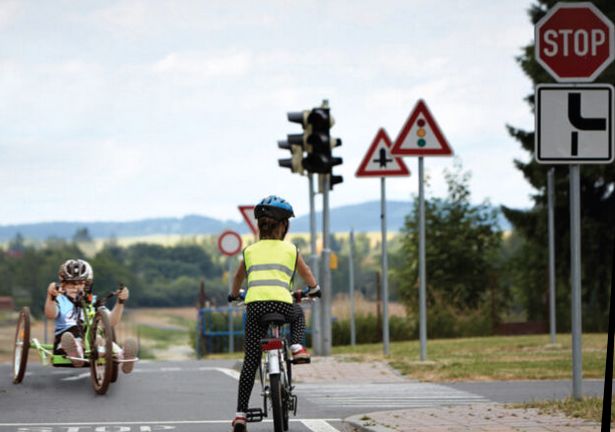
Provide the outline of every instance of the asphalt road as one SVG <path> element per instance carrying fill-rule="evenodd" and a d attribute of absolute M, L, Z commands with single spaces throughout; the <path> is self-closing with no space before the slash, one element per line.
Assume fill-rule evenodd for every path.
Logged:
<path fill-rule="evenodd" d="M 234 415 L 237 390 L 237 373 L 231 369 L 235 362 L 223 361 L 185 361 L 181 362 L 140 362 L 131 375 L 120 374 L 118 381 L 112 385 L 105 396 L 96 395 L 90 386 L 89 369 L 54 368 L 37 364 L 28 364 L 28 373 L 20 385 L 11 384 L 11 365 L 0 365 L 0 400 L 0 432 L 148 432 L 169 430 L 185 432 L 230 431 L 230 421 Z M 291 430 L 295 432 L 312 431 L 323 432 L 346 431 L 351 429 L 341 420 L 352 415 L 393 409 L 488 402 L 508 402 L 566 396 L 570 394 L 569 382 L 550 382 L 462 383 L 443 385 L 408 381 L 403 383 L 373 384 L 334 383 L 328 384 L 297 384 L 296 393 L 300 399 L 297 417 L 291 417 Z M 593 381 L 584 383 L 585 394 L 602 394 L 602 381 Z M 249 424 L 250 432 L 273 430 L 271 421 Z M 256 385 L 250 406 L 258 407 L 261 402 Z"/>

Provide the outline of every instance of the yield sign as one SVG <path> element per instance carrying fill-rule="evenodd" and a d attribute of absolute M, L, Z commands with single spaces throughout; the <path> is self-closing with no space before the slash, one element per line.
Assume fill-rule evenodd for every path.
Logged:
<path fill-rule="evenodd" d="M 381 128 L 378 132 L 359 167 L 355 175 L 358 177 L 375 177 L 398 176 L 409 176 L 410 172 L 404 163 L 402 158 L 392 156 L 390 151 L 392 143 L 385 130 Z"/>
<path fill-rule="evenodd" d="M 256 218 L 254 216 L 254 212 L 255 206 L 243 205 L 244 206 L 239 205 L 238 208 L 241 214 L 252 233 L 256 236 L 258 232 L 258 226 Z"/>
<path fill-rule="evenodd" d="M 427 106 L 423 100 L 419 100 L 414 108 L 396 140 L 391 151 L 392 154 L 398 156 L 418 156 L 441 155 L 449 156 L 453 153 L 446 139 L 434 119 Z"/>

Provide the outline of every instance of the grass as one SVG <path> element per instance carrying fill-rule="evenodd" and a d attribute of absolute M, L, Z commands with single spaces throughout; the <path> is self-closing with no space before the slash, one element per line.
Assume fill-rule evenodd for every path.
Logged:
<path fill-rule="evenodd" d="M 420 362 L 420 345 L 418 341 L 396 342 L 390 344 L 390 355 L 385 357 L 382 353 L 382 344 L 374 344 L 355 346 L 333 347 L 333 353 L 348 357 L 356 361 L 383 360 L 406 376 L 423 381 L 468 381 L 569 379 L 571 375 L 571 336 L 562 334 L 557 337 L 558 345 L 550 346 L 548 335 L 517 336 L 496 336 L 490 337 L 428 340 L 427 347 L 427 361 Z M 582 339 L 583 355 L 583 378 L 603 378 L 604 374 L 607 334 L 585 334 Z"/>
<path fill-rule="evenodd" d="M 189 340 L 189 332 L 186 330 L 182 330 L 170 328 L 162 328 L 139 324 L 138 327 L 138 331 L 141 339 L 146 339 L 154 342 L 149 348 L 158 349 L 165 349 L 172 345 L 188 344 L 192 341 Z"/>
<path fill-rule="evenodd" d="M 584 419 L 601 423 L 602 419 L 603 398 L 599 397 L 585 397 L 580 400 L 576 400 L 571 398 L 567 398 L 562 400 L 546 401 L 535 401 L 531 402 L 506 405 L 512 408 L 532 408 L 537 409 L 539 413 L 549 415 L 561 413 L 569 417 Z M 611 424 L 615 419 L 614 413 L 615 409 L 613 403 L 611 405 Z"/>

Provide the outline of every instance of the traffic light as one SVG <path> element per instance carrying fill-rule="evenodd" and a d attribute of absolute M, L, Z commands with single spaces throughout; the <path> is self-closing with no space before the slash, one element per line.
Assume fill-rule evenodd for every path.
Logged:
<path fill-rule="evenodd" d="M 306 111 L 299 112 L 289 112 L 287 115 L 288 121 L 301 124 L 304 130 L 302 134 L 287 134 L 287 140 L 278 141 L 278 147 L 282 149 L 291 150 L 291 158 L 279 159 L 278 163 L 280 167 L 290 168 L 292 173 L 298 173 L 303 175 L 304 169 L 302 162 L 303 160 L 303 154 L 306 143 L 307 135 L 310 131 L 310 126 L 307 122 L 309 111 Z"/>
<path fill-rule="evenodd" d="M 309 132 L 306 138 L 306 150 L 308 154 L 303 160 L 303 167 L 309 172 L 323 174 L 331 174 L 333 166 L 342 164 L 342 158 L 332 156 L 332 148 L 342 145 L 340 138 L 331 138 L 330 134 L 330 130 L 334 123 L 329 107 L 325 106 L 318 108 L 313 108 L 307 117 L 307 123 L 309 126 Z"/>

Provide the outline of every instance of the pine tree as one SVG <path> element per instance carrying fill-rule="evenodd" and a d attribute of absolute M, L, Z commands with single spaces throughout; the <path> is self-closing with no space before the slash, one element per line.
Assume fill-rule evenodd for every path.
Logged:
<path fill-rule="evenodd" d="M 612 164 L 602 165 L 582 165 L 581 171 L 582 290 L 584 330 L 605 330 L 607 325 L 610 272 L 612 260 L 614 233 L 612 224 L 615 201 L 615 168 Z M 534 319 L 547 317 L 547 193 L 546 189 L 547 173 L 552 166 L 537 164 L 534 159 L 534 132 L 508 126 L 510 133 L 531 156 L 530 162 L 515 161 L 516 166 L 537 192 L 533 195 L 534 207 L 528 211 L 503 207 L 503 212 L 513 225 L 527 240 L 523 251 L 528 277 L 523 278 L 529 286 L 523 287 L 535 295 L 528 297 L 528 302 L 542 302 L 541 307 L 526 305 L 527 310 L 542 312 L 541 316 L 529 316 Z M 569 327 L 569 321 L 560 319 L 569 315 L 570 278 L 570 244 L 569 169 L 567 165 L 559 165 L 555 167 L 555 209 L 556 255 L 558 286 L 558 296 L 561 300 L 558 306 L 558 326 L 561 330 Z M 534 54 L 535 48 L 533 44 L 523 48 L 523 53 L 518 59 L 520 66 L 535 84 L 555 82 L 548 73 L 536 62 Z M 535 25 L 557 1 L 553 0 L 539 0 L 529 10 L 530 21 Z M 596 0 L 592 2 L 611 20 L 615 22 L 615 3 L 611 0 Z M 594 82 L 615 84 L 615 65 L 611 64 Z M 529 95 L 526 99 L 534 112 L 534 95 Z M 528 248 L 534 252 L 528 254 Z"/>

